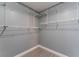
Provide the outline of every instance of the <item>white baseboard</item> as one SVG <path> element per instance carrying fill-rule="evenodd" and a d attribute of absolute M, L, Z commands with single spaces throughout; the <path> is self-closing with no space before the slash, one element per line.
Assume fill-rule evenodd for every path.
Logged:
<path fill-rule="evenodd" d="M 34 50 L 39 47 L 44 49 L 60 57 L 69 57 L 63 54 L 50 49 L 45 47 L 41 45 L 36 45 L 35 47 L 31 48 L 30 49 L 23 52 L 13 57 L 21 57 L 26 54 Z"/>
<path fill-rule="evenodd" d="M 41 45 L 38 45 L 39 47 L 44 49 L 60 57 L 69 57 L 61 53 L 57 52 L 54 50 L 48 48 Z"/>
<path fill-rule="evenodd" d="M 40 46 L 38 45 L 35 46 L 23 52 L 18 54 L 15 56 L 13 57 L 21 57 L 26 54 L 34 50 Z"/>

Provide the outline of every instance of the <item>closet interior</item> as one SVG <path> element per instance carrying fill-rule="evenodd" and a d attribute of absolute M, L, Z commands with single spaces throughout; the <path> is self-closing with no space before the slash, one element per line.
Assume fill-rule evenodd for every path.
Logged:
<path fill-rule="evenodd" d="M 79 47 L 78 48 L 79 43 L 79 2 L 0 2 L 0 57 L 79 57 L 79 51 L 78 53 Z"/>

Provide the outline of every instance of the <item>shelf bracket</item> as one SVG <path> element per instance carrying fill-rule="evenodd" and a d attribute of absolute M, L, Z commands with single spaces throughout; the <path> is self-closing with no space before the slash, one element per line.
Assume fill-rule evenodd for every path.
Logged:
<path fill-rule="evenodd" d="M 8 26 L 3 26 L 3 29 L 1 33 L 0 34 L 1 37 L 3 35 L 5 31 Z"/>

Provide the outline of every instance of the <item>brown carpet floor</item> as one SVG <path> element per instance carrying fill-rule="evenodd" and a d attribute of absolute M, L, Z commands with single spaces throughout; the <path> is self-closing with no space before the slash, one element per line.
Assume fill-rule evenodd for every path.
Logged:
<path fill-rule="evenodd" d="M 53 54 L 50 52 L 41 48 L 38 48 L 28 53 L 21 57 L 59 57 L 57 56 L 54 54 Z"/>

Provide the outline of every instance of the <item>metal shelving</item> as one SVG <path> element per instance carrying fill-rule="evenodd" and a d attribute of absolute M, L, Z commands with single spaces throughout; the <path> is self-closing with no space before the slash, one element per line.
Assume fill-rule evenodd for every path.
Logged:
<path fill-rule="evenodd" d="M 51 22 L 43 23 L 40 24 L 41 28 L 41 29 L 45 29 L 58 30 L 78 30 L 79 32 L 79 20 L 77 19 L 73 20 L 63 21 L 55 21 Z"/>

